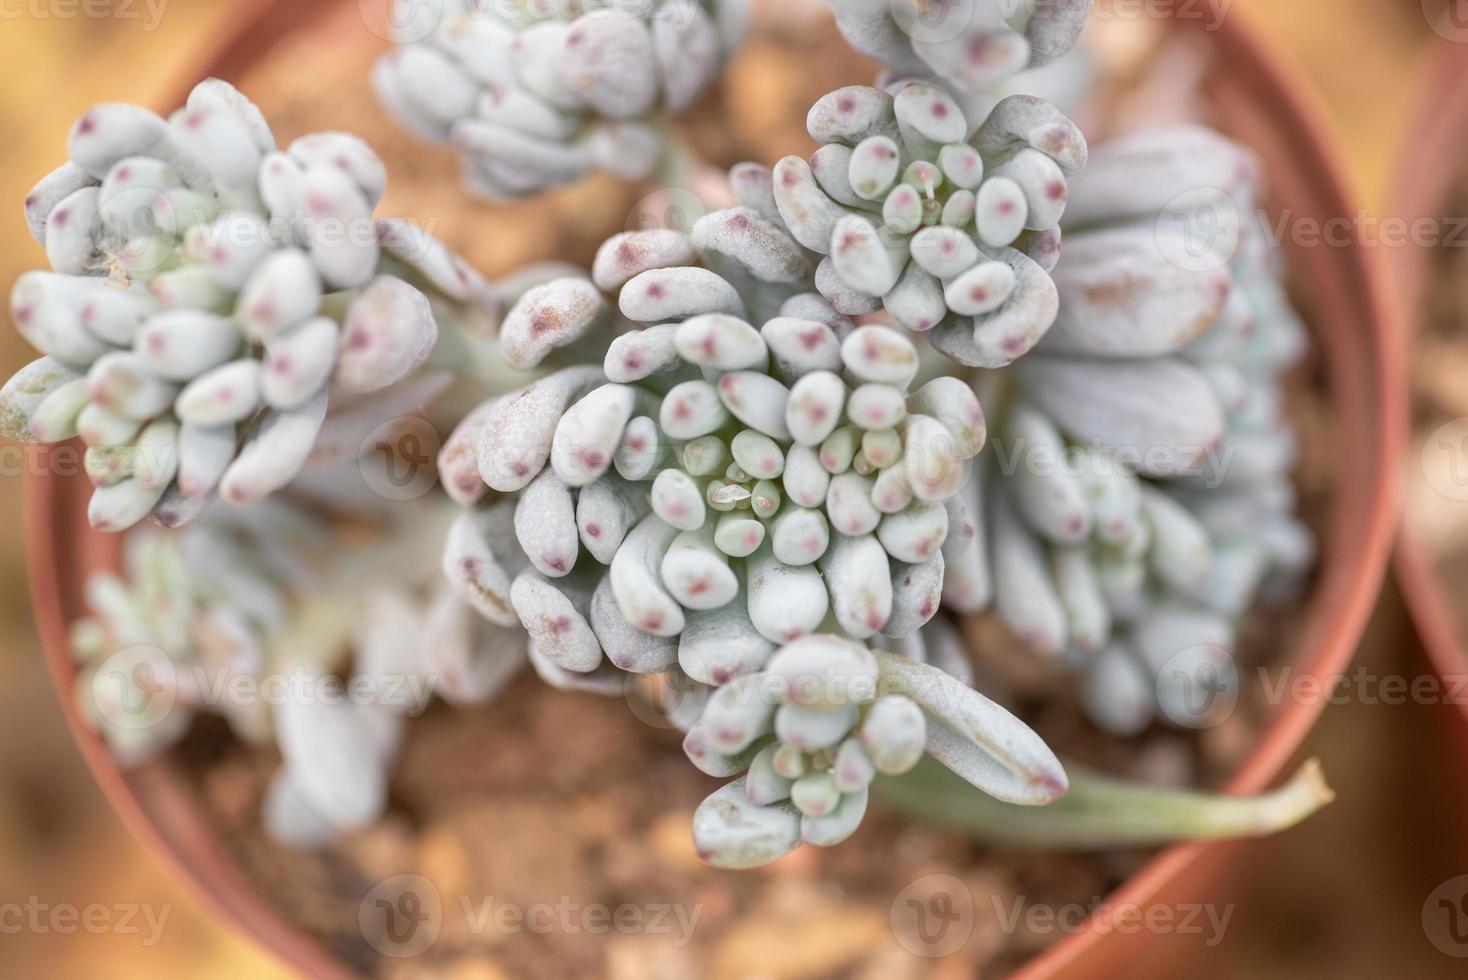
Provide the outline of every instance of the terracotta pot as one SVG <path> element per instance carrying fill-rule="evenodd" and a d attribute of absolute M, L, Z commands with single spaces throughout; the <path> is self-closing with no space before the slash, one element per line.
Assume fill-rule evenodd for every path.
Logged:
<path fill-rule="evenodd" d="M 1399 340 L 1375 265 L 1365 248 L 1292 249 L 1300 302 L 1323 357 L 1340 471 L 1323 545 L 1320 575 L 1306 607 L 1299 648 L 1287 658 L 1299 675 L 1327 680 L 1345 669 L 1364 628 L 1383 578 L 1397 514 L 1397 468 L 1404 439 L 1406 397 Z M 308 976 L 348 977 L 348 969 L 252 890 L 208 828 L 190 788 L 166 759 L 126 773 L 119 770 L 96 735 L 83 725 L 70 694 L 76 673 L 67 652 L 67 623 L 83 612 L 82 582 L 89 571 L 118 564 L 119 541 L 87 531 L 85 478 L 32 476 L 27 487 L 29 550 L 36 616 L 62 706 L 88 763 L 110 800 L 134 833 L 166 861 L 204 904 Z M 1301 80 L 1279 62 L 1233 11 L 1216 32 L 1205 32 L 1203 20 L 1178 20 L 1177 30 L 1194 32 L 1215 49 L 1226 74 L 1210 86 L 1212 100 L 1232 134 L 1255 148 L 1267 162 L 1275 202 L 1299 218 L 1327 219 L 1357 213 L 1340 171 L 1339 157 Z M 1109 933 L 1092 922 L 1045 953 L 1019 974 L 1028 980 L 1118 975 L 1138 976 L 1141 962 L 1161 973 L 1167 961 L 1190 954 L 1190 936 Z M 1225 868 L 1236 866 L 1241 845 L 1232 843 L 1169 848 L 1108 900 L 1141 906 L 1215 900 Z M 302 4 L 289 0 L 259 0 L 242 6 L 236 26 L 201 63 L 199 73 L 231 78 L 258 59 L 285 30 L 311 30 L 311 21 L 349 2 Z M 1229 783 L 1230 791 L 1260 792 L 1276 779 L 1311 727 L 1322 705 L 1300 701 L 1284 704 L 1248 761 Z"/>
<path fill-rule="evenodd" d="M 1407 219 L 1441 217 L 1456 190 L 1466 184 L 1461 155 L 1468 149 L 1468 61 L 1460 44 L 1438 42 L 1425 73 L 1420 108 L 1410 121 L 1411 144 L 1406 144 L 1394 178 L 1387 214 Z M 1428 548 L 1408 520 L 1404 524 L 1396 552 L 1395 566 L 1406 602 L 1427 655 L 1442 678 L 1462 678 L 1468 671 L 1468 651 L 1465 647 L 1462 614 L 1454 590 L 1445 587 Z M 1433 249 L 1414 247 L 1390 248 L 1392 285 L 1405 318 L 1408 339 L 1421 330 L 1431 280 Z M 1420 467 L 1422 441 L 1414 432 L 1404 463 L 1408 468 Z M 1468 698 L 1456 701 L 1468 722 Z M 1459 738 L 1468 734 L 1460 728 Z"/>

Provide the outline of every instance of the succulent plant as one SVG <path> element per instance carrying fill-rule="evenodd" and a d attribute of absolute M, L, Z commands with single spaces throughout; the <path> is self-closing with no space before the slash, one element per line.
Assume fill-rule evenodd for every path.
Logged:
<path fill-rule="evenodd" d="M 758 667 L 777 645 L 816 631 L 830 616 L 847 636 L 909 637 L 936 613 L 944 581 L 944 550 L 952 520 L 968 521 L 960 496 L 968 465 L 986 439 L 983 415 L 970 388 L 943 376 L 910 393 L 919 366 L 916 348 L 901 333 L 880 325 L 836 330 L 821 320 L 785 314 L 757 328 L 730 312 L 696 312 L 687 319 L 623 333 L 612 344 L 603 365 L 566 368 L 480 408 L 449 440 L 442 459 L 444 484 L 471 506 L 491 489 L 518 497 L 466 512 L 450 535 L 445 571 L 484 615 L 505 626 L 519 620 L 532 634 L 534 651 L 568 672 L 589 674 L 611 664 L 640 674 L 667 670 L 675 663 L 701 684 L 720 684 Z M 507 330 L 540 307 L 565 309 L 590 283 L 566 279 L 523 301 L 506 318 Z M 787 303 L 786 312 L 833 316 L 817 297 L 802 296 Z M 605 254 L 654 233 L 608 242 Z"/>
<path fill-rule="evenodd" d="M 961 94 L 987 91 L 1024 69 L 1045 66 L 1070 50 L 1080 36 L 1093 5 L 1090 0 L 848 0 L 828 0 L 842 34 L 853 47 L 879 61 L 897 76 L 937 78 Z"/>
<path fill-rule="evenodd" d="M 995 603 L 1001 618 L 1037 651 L 1069 659 L 1083 674 L 1084 699 L 1093 718 L 1108 729 L 1131 734 L 1158 714 L 1179 725 L 1203 725 L 1213 700 L 1188 704 L 1188 685 L 1204 682 L 1236 694 L 1235 625 L 1267 583 L 1276 591 L 1305 572 L 1314 556 L 1311 535 L 1294 516 L 1295 436 L 1282 411 L 1282 376 L 1303 350 L 1303 331 L 1280 286 L 1280 273 L 1256 215 L 1258 168 L 1246 151 L 1208 130 L 1184 128 L 1142 133 L 1102 148 L 1074 186 L 1073 211 L 1088 230 L 1069 237 L 1066 264 L 1057 273 L 1062 315 L 1035 352 L 1014 368 L 996 441 L 997 468 L 986 496 Z"/>
<path fill-rule="evenodd" d="M 1286 591 L 1312 557 L 1288 476 L 1295 452 L 1280 381 L 1304 343 L 1254 211 L 1260 173 L 1245 151 L 1201 128 L 1142 133 L 1090 153 L 1079 129 L 1043 99 L 1012 95 L 973 115 L 1009 74 L 1054 60 L 1076 40 L 1089 0 L 831 1 L 843 34 L 888 66 L 879 87 L 843 87 L 819 99 L 806 120 L 817 152 L 730 172 L 737 206 L 703 215 L 689 228 L 628 231 L 605 242 L 588 272 L 548 263 L 491 286 L 424 232 L 371 218 L 385 181 L 383 166 L 361 141 L 335 132 L 302 138 L 280 153 L 259 111 L 230 86 L 206 81 L 169 121 L 132 106 L 98 106 L 74 128 L 70 162 L 34 190 L 26 213 L 55 270 L 22 277 L 11 304 L 20 331 L 45 354 L 0 391 L 3 432 L 45 442 L 83 435 L 95 527 L 122 531 L 148 516 L 175 533 L 137 530 L 127 539 L 124 575 L 95 575 L 74 638 L 84 712 L 124 761 L 143 761 L 181 736 L 197 711 L 222 712 L 244 740 L 276 743 L 284 761 L 265 798 L 265 829 L 290 846 L 316 846 L 379 817 L 406 720 L 434 693 L 456 704 L 490 699 L 527 661 L 551 686 L 617 696 L 646 676 L 683 695 L 670 713 L 698 770 L 729 782 L 698 807 L 692 826 L 699 855 L 722 868 L 764 865 L 804 844 L 834 846 L 858 829 L 877 777 L 903 777 L 931 810 L 928 756 L 986 795 L 995 824 L 1026 824 L 1000 805 L 1044 806 L 1067 792 L 1067 770 L 1033 730 L 980 692 L 953 617 L 993 610 L 1025 641 L 1079 673 L 1082 705 L 1101 729 L 1132 735 L 1160 713 L 1177 724 L 1207 723 L 1190 696 L 1199 682 L 1230 684 L 1235 627 L 1262 594 Z M 742 0 L 510 6 L 402 0 L 393 19 L 398 44 L 375 71 L 380 98 L 415 133 L 461 149 L 471 190 L 511 198 L 570 183 L 599 168 L 627 178 L 648 176 L 668 150 L 667 122 L 713 82 L 742 26 Z M 455 370 L 487 383 L 436 459 L 447 502 L 422 501 L 402 515 L 359 497 L 331 464 L 358 467 L 365 432 L 443 392 Z M 1152 798 L 1165 827 L 1197 835 L 1209 800 Z M 1281 827 L 1329 798 L 1317 772 L 1274 808 Z M 1084 798 L 1112 815 L 1136 797 L 1084 775 Z M 274 700 L 231 694 L 290 675 L 306 685 Z"/>
<path fill-rule="evenodd" d="M 981 791 L 1006 802 L 1036 807 L 1064 795 L 1068 781 L 1059 760 L 1033 731 L 961 680 L 939 668 L 905 656 L 873 650 L 838 636 L 811 634 L 783 646 L 760 672 L 743 675 L 712 693 L 684 748 L 701 770 L 717 778 L 745 773 L 710 796 L 695 812 L 693 833 L 700 857 L 719 867 L 746 868 L 770 863 L 802 844 L 835 846 L 856 831 L 866 810 L 869 786 L 877 774 L 895 776 L 910 772 L 927 753 Z"/>
<path fill-rule="evenodd" d="M 814 274 L 815 287 L 839 313 L 854 316 L 884 312 L 896 325 L 925 334 L 932 346 L 963 365 L 993 368 L 1008 365 L 1034 347 L 1057 317 L 1057 293 L 1049 274 L 1060 257 L 1059 223 L 1067 205 L 1067 178 L 1085 165 L 1088 148 L 1079 130 L 1048 103 L 1026 95 L 1004 98 L 977 128 L 971 127 L 958 103 L 940 87 L 922 82 L 905 82 L 883 89 L 853 85 L 827 94 L 814 105 L 807 119 L 809 134 L 823 145 L 808 159 L 787 155 L 771 171 L 753 164 L 740 164 L 731 176 L 742 202 L 783 226 L 801 246 L 823 256 Z"/>
<path fill-rule="evenodd" d="M 631 3 L 530 1 L 495 4 L 466 0 L 426 4 L 413 0 L 398 0 L 393 25 L 398 46 L 378 63 L 373 79 L 380 99 L 403 126 L 424 139 L 452 144 L 462 155 L 465 186 L 490 199 L 517 198 L 576 182 L 597 169 L 628 180 L 651 175 L 668 150 L 667 120 L 692 106 L 719 74 L 726 58 L 743 36 L 746 0 L 635 0 Z"/>
<path fill-rule="evenodd" d="M 420 541 L 424 521 L 350 528 L 351 560 L 327 557 L 345 541 L 349 528 L 280 496 L 252 509 L 224 504 L 177 533 L 142 527 L 126 535 L 122 573 L 96 572 L 87 581 L 89 615 L 72 624 L 72 652 L 80 667 L 76 693 L 81 713 L 124 765 L 140 765 L 184 736 L 197 713 L 221 714 L 241 741 L 278 746 L 284 761 L 265 799 L 264 826 L 272 836 L 294 846 L 315 846 L 379 818 L 387 801 L 385 791 L 406 719 L 422 712 L 433 695 L 461 705 L 491 698 L 524 664 L 522 638 L 490 627 L 437 578 Z M 340 652 L 349 645 L 353 654 L 343 663 Z"/>
<path fill-rule="evenodd" d="M 41 182 L 26 201 L 31 231 L 45 247 L 53 270 L 25 273 L 12 290 L 11 311 L 20 333 L 46 356 L 23 369 L 0 391 L 0 414 L 7 436 L 53 443 L 80 434 L 87 445 L 86 469 L 96 488 L 88 514 L 94 528 L 119 532 L 150 515 L 168 526 L 192 520 L 216 493 L 234 502 L 257 501 L 287 484 L 311 458 L 332 403 L 368 395 L 379 406 L 400 398 L 420 402 L 437 388 L 419 373 L 439 339 L 439 322 L 482 330 L 494 323 L 496 299 L 490 286 L 435 239 L 404 221 L 373 221 L 372 212 L 386 182 L 382 163 L 360 139 L 336 132 L 305 136 L 281 153 L 258 109 L 228 84 L 212 79 L 194 88 L 186 106 L 165 120 L 136 105 L 96 106 L 74 125 L 68 146 L 72 160 Z"/>

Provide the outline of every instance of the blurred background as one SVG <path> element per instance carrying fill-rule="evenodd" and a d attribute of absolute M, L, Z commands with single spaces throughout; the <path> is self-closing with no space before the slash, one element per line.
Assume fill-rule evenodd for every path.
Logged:
<path fill-rule="evenodd" d="M 1330 709 L 1304 751 L 1322 757 L 1340 800 L 1299 830 L 1253 847 L 1259 858 L 1223 942 L 1191 971 L 1205 976 L 1298 977 L 1462 976 L 1464 964 L 1433 948 L 1422 927 L 1423 904 L 1438 884 L 1468 869 L 1451 855 L 1467 852 L 1464 816 L 1441 803 L 1432 787 L 1465 779 L 1441 750 L 1443 708 L 1352 704 Z M 12 976 L 270 977 L 287 975 L 269 957 L 212 922 L 124 830 L 97 791 L 64 726 L 30 620 L 22 541 L 21 480 L 7 476 L 0 485 L 0 778 L 0 903 L 146 904 L 169 913 L 156 945 L 137 935 L 37 934 L 0 920 L 0 962 Z M 7 295 L 14 277 L 45 260 L 25 230 L 19 203 L 37 178 L 61 162 L 67 129 L 96 100 L 154 102 L 172 77 L 198 57 L 198 46 L 231 15 L 231 0 L 0 0 L 0 134 L 0 295 Z M 1385 208 L 1392 170 L 1424 85 L 1424 52 L 1437 38 L 1423 13 L 1432 0 L 1232 0 L 1238 14 L 1255 19 L 1315 84 L 1368 210 Z M 1398 600 L 1389 588 L 1361 658 L 1377 673 L 1419 674 L 1424 667 Z M 17 334 L 0 328 L 0 374 L 7 376 L 30 356 Z"/>

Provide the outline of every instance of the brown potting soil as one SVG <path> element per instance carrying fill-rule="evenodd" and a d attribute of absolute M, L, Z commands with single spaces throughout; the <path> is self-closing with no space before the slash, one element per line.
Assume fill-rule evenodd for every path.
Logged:
<path fill-rule="evenodd" d="M 410 723 L 386 819 L 317 853 L 293 852 L 265 840 L 259 819 L 263 794 L 280 761 L 274 751 L 242 747 L 217 719 L 204 719 L 173 754 L 238 867 L 277 908 L 352 967 L 382 977 L 533 978 L 886 978 L 1002 976 L 1065 936 L 1065 931 L 1015 913 L 1029 909 L 1089 909 L 1146 861 L 1150 853 L 1076 854 L 985 849 L 955 835 L 897 819 L 875 807 L 853 839 L 831 850 L 807 847 L 763 870 L 725 873 L 703 865 L 693 851 L 689 824 L 695 806 L 720 783 L 697 772 L 682 754 L 679 733 L 647 724 L 624 701 L 558 693 L 527 675 L 490 705 L 460 710 L 438 704 Z M 467 202 L 450 153 L 418 144 L 388 121 L 362 84 L 376 51 L 306 39 L 288 39 L 242 87 L 266 109 L 282 142 L 321 127 L 359 133 L 387 159 L 392 177 L 380 214 L 413 216 L 493 277 L 537 259 L 586 260 L 648 191 L 600 179 L 530 203 L 499 206 Z M 1294 650 L 1298 609 L 1259 613 L 1245 627 L 1237 655 L 1245 681 L 1241 703 L 1226 723 L 1200 733 L 1157 728 L 1131 740 L 1105 736 L 1086 723 L 1074 702 L 1070 677 L 1038 663 L 991 619 L 974 625 L 974 655 L 986 693 L 1019 711 L 1061 755 L 1116 773 L 1174 786 L 1219 787 L 1248 754 L 1273 711 L 1256 668 L 1277 667 L 1284 651 Z M 836 84 L 872 74 L 821 21 L 820 27 L 785 25 L 794 37 L 752 40 L 688 131 L 701 154 L 720 165 L 809 149 L 803 126 L 808 104 Z M 436 943 L 408 960 L 380 955 L 358 922 L 363 900 L 378 883 L 407 873 L 426 877 L 439 899 L 443 919 Z M 1319 371 L 1307 367 L 1293 388 L 1291 412 L 1302 432 L 1301 512 L 1323 522 L 1329 493 L 1327 413 Z M 922 956 L 902 896 L 943 886 L 942 874 L 957 878 L 973 897 L 968 940 L 947 957 Z M 493 909 L 548 907 L 556 922 L 499 927 Z M 639 917 L 643 928 L 599 928 L 601 910 Z M 309 97 L 299 78 L 313 78 L 309 91 L 358 92 L 358 97 L 324 104 Z M 666 906 L 681 909 L 658 922 L 650 922 Z"/>

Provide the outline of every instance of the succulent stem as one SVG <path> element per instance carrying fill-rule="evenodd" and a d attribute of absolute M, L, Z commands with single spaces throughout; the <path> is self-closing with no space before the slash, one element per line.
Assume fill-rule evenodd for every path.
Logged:
<path fill-rule="evenodd" d="M 523 372 L 517 372 L 506 364 L 498 344 L 494 340 L 475 336 L 444 311 L 436 311 L 440 327 L 435 345 L 427 361 L 428 369 L 448 371 L 461 378 L 467 378 L 482 382 L 496 391 L 510 389 L 523 385 L 530 376 Z"/>
<path fill-rule="evenodd" d="M 1068 764 L 1069 794 L 1044 808 L 1009 805 L 978 791 L 930 760 L 902 777 L 879 779 L 873 786 L 878 800 L 899 813 L 967 834 L 984 843 L 998 846 L 1082 850 L 1153 846 L 1180 841 L 1195 841 L 1266 836 L 1293 827 L 1335 799 L 1318 759 L 1310 759 L 1283 787 L 1256 797 L 1239 797 L 1162 789 L 1128 782 Z"/>

